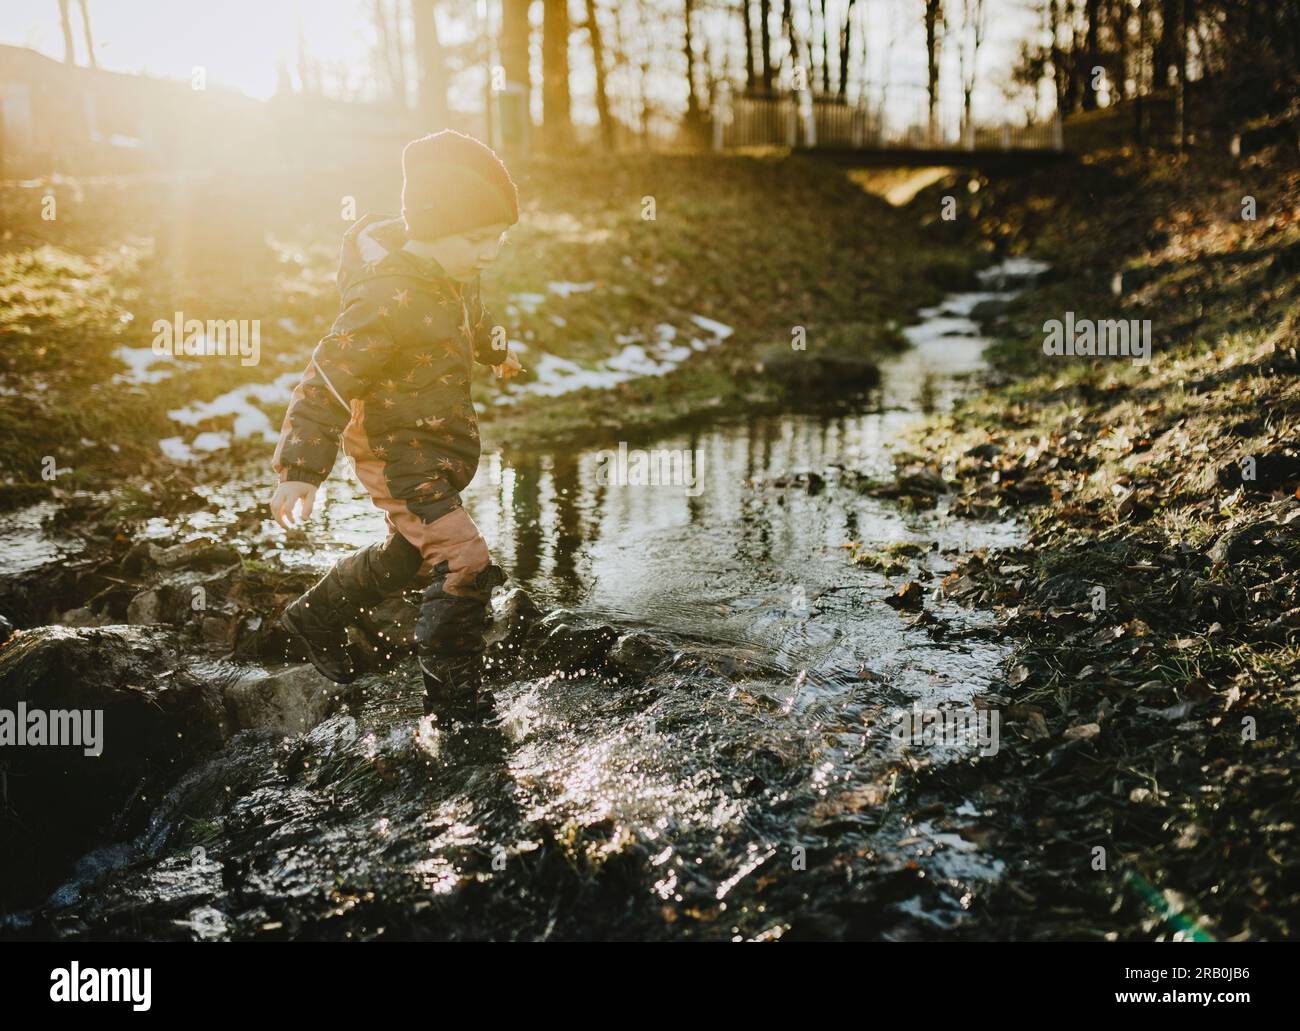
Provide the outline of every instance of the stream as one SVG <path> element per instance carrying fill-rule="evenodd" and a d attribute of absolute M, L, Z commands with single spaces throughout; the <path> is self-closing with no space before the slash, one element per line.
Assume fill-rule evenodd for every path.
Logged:
<path fill-rule="evenodd" d="M 1021 543 L 1016 523 L 949 518 L 946 499 L 925 510 L 865 490 L 891 479 L 898 435 L 974 387 L 985 341 L 970 313 L 979 302 L 1005 300 L 1043 268 L 1014 258 L 983 272 L 981 290 L 951 295 L 904 331 L 912 348 L 883 363 L 881 385 L 857 412 L 762 416 L 698 427 L 627 447 L 684 451 L 699 457 L 697 485 L 624 486 L 598 482 L 598 449 L 487 452 L 463 498 L 498 563 L 555 622 L 643 642 L 653 662 L 554 671 L 495 683 L 499 726 L 419 727 L 421 683 L 413 661 L 362 682 L 358 698 L 300 737 L 250 730 L 186 773 L 156 806 L 142 834 L 92 851 L 41 907 L 8 917 L 8 927 L 67 936 L 193 938 L 636 938 L 927 937 L 960 925 L 972 893 L 1002 873 L 1002 863 L 959 832 L 974 806 L 911 821 L 892 803 L 895 774 L 909 764 L 963 762 L 969 746 L 899 745 L 888 732 L 903 708 L 970 707 L 973 696 L 996 690 L 1005 654 L 989 613 L 940 599 L 935 589 L 963 553 Z M 276 549 L 284 565 L 322 570 L 335 558 L 382 535 L 383 519 L 352 479 L 328 480 L 306 538 L 286 543 L 273 525 L 235 518 L 266 485 L 248 480 L 209 491 L 211 510 L 150 524 L 145 533 L 214 534 L 241 551 Z M 921 584 L 930 624 L 884 603 L 907 580 Z M 900 557 L 890 575 L 850 560 L 852 543 Z M 48 542 L 23 545 L 40 561 L 55 553 Z M 15 523 L 6 533 L 28 541 L 32 528 Z"/>

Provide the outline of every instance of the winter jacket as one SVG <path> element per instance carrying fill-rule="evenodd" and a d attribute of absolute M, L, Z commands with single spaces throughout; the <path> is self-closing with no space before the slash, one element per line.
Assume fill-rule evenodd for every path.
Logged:
<path fill-rule="evenodd" d="M 473 362 L 495 366 L 506 359 L 508 349 L 502 334 L 494 351 L 491 319 L 480 303 L 478 278 L 466 285 L 450 278 L 434 259 L 418 255 L 407 237 L 400 218 L 368 215 L 349 229 L 344 238 L 339 269 L 340 312 L 329 332 L 322 338 L 292 395 L 272 464 L 281 480 L 319 484 L 331 471 L 345 427 L 349 454 L 364 453 L 368 464 L 381 469 L 384 484 L 365 483 L 373 495 L 387 492 L 426 522 L 434 520 L 460 504 L 459 494 L 475 475 L 480 455 L 479 435 L 470 390 Z"/>

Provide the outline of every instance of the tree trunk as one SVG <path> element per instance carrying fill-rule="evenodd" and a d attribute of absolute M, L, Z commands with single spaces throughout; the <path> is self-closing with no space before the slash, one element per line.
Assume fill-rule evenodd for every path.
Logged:
<path fill-rule="evenodd" d="M 1189 131 L 1186 107 L 1188 60 L 1188 18 L 1189 0 L 1177 0 L 1177 78 L 1175 104 L 1175 131 L 1177 143 L 1180 150 L 1186 150 L 1189 140 Z"/>
<path fill-rule="evenodd" d="M 695 77 L 695 63 L 692 33 L 692 25 L 694 10 L 693 0 L 684 0 L 684 17 L 685 25 L 684 48 L 686 60 L 686 73 L 688 89 L 688 101 L 686 120 L 688 127 L 696 127 L 700 122 L 700 106 Z"/>
<path fill-rule="evenodd" d="M 927 142 L 932 145 L 937 141 L 938 133 L 939 44 L 945 17 L 941 0 L 925 0 L 925 9 L 924 14 L 927 54 L 927 76 L 928 110 Z"/>
<path fill-rule="evenodd" d="M 412 0 L 411 7 L 414 41 L 414 52 L 417 80 L 417 97 L 419 116 L 426 130 L 430 131 L 445 126 L 447 113 L 447 84 L 445 60 L 438 34 L 434 11 L 434 0 Z"/>
<path fill-rule="evenodd" d="M 792 77 L 796 68 L 803 68 L 805 88 L 811 89 L 813 85 L 812 76 L 812 69 L 804 62 L 800 58 L 798 42 L 793 23 L 792 0 L 783 0 L 782 24 L 787 40 L 788 52 L 791 63 Z"/>
<path fill-rule="evenodd" d="M 751 7 L 750 0 L 740 0 L 740 11 L 744 28 L 746 59 L 746 91 L 752 91 L 754 87 L 756 78 L 756 66 L 754 50 L 754 37 L 751 16 Z"/>
<path fill-rule="evenodd" d="M 771 0 L 760 0 L 760 37 L 762 52 L 762 80 L 764 92 L 770 94 L 773 88 L 773 68 L 771 56 L 770 22 L 771 10 Z"/>
<path fill-rule="evenodd" d="M 389 36 L 389 21 L 384 0 L 373 0 L 372 17 L 376 34 L 375 72 L 377 77 L 384 85 L 384 89 L 389 100 L 395 100 L 397 95 L 397 77 L 393 62 L 393 53 Z"/>
<path fill-rule="evenodd" d="M 64 43 L 64 63 L 75 66 L 75 56 L 74 41 L 69 8 L 69 0 L 59 0 L 60 21 Z"/>
<path fill-rule="evenodd" d="M 543 35 L 543 129 L 547 148 L 558 151 L 568 147 L 572 140 L 571 104 L 568 51 L 570 28 L 568 0 L 544 0 Z"/>
<path fill-rule="evenodd" d="M 87 53 L 88 65 L 92 68 L 97 68 L 97 64 L 87 5 L 87 0 L 79 0 L 79 5 Z"/>
<path fill-rule="evenodd" d="M 838 94 L 841 99 L 846 99 L 847 91 L 853 8 L 855 0 L 848 0 L 839 40 L 839 81 Z"/>
<path fill-rule="evenodd" d="M 831 92 L 831 86 L 829 58 L 830 51 L 826 0 L 821 0 L 820 6 L 821 22 L 822 81 L 822 94 L 829 96 Z"/>
<path fill-rule="evenodd" d="M 1128 82 L 1129 48 L 1128 30 L 1129 26 L 1128 6 L 1125 0 L 1113 0 L 1112 11 L 1113 28 L 1116 44 L 1116 62 L 1118 69 L 1116 88 L 1116 98 L 1120 100 L 1129 99 Z"/>
<path fill-rule="evenodd" d="M 1094 84 L 1096 68 L 1100 62 L 1098 43 L 1099 21 L 1101 16 L 1100 0 L 1085 0 L 1084 15 L 1086 24 L 1083 63 L 1084 79 L 1082 97 L 1082 106 L 1085 111 L 1095 110 L 1098 106 L 1098 92 Z"/>
<path fill-rule="evenodd" d="M 502 65 L 507 83 L 522 86 L 526 92 L 530 89 L 530 63 L 529 50 L 530 34 L 529 11 L 531 0 L 502 0 L 502 27 L 499 45 Z"/>
<path fill-rule="evenodd" d="M 1161 30 L 1152 58 L 1152 92 L 1162 91 L 1169 87 L 1169 72 L 1174 63 L 1177 52 L 1177 31 L 1178 11 L 1182 0 L 1160 0 L 1159 8 L 1160 12 Z"/>
<path fill-rule="evenodd" d="M 595 0 L 586 0 L 586 17 L 595 75 L 596 103 L 599 120 L 602 146 L 606 150 L 611 151 L 615 148 L 614 126 L 609 106 L 606 84 L 606 73 L 604 49 Z"/>
<path fill-rule="evenodd" d="M 392 22 L 390 34 L 393 43 L 394 59 L 393 64 L 395 80 L 395 95 L 400 106 L 404 109 L 408 109 L 410 104 L 407 49 L 403 30 L 402 7 L 401 0 L 394 0 L 392 7 Z"/>

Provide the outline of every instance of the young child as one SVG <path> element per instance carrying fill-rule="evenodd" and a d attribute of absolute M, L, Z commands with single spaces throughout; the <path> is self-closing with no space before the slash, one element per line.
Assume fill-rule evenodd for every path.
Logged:
<path fill-rule="evenodd" d="M 366 216 L 345 233 L 339 273 L 340 315 L 318 345 L 290 401 L 272 463 L 280 482 L 269 505 L 283 527 L 310 517 L 318 485 L 331 472 L 340 440 L 373 504 L 386 512 L 387 537 L 337 562 L 327 575 L 283 611 L 280 626 L 303 644 L 317 670 L 343 684 L 358 676 L 346 649 L 346 629 L 364 611 L 430 573 L 416 628 L 416 654 L 426 682 L 425 714 L 455 710 L 471 718 L 489 715 L 494 700 L 481 686 L 481 662 L 491 589 L 506 580 L 459 496 L 477 470 L 481 446 L 469 387 L 474 362 L 493 366 L 497 376 L 508 378 L 521 369 L 479 302 L 479 273 L 497 257 L 507 229 L 518 220 L 517 188 L 504 165 L 489 147 L 450 129 L 409 143 L 403 151 L 402 217 Z"/>

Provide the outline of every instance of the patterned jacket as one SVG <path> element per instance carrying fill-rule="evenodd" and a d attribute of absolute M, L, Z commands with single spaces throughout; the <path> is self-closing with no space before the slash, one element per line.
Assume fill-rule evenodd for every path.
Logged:
<path fill-rule="evenodd" d="M 329 332 L 321 339 L 291 398 L 272 463 L 281 480 L 318 484 L 330 474 L 345 427 L 349 454 L 362 450 L 369 463 L 380 462 L 388 491 L 428 523 L 460 504 L 459 494 L 475 475 L 480 455 L 479 435 L 470 390 L 473 362 L 495 366 L 508 356 L 503 333 L 495 350 L 490 318 L 480 303 L 478 280 L 466 285 L 451 279 L 433 259 L 416 253 L 420 244 L 408 241 L 401 218 L 366 216 L 345 233 L 339 269 L 340 312 Z"/>

